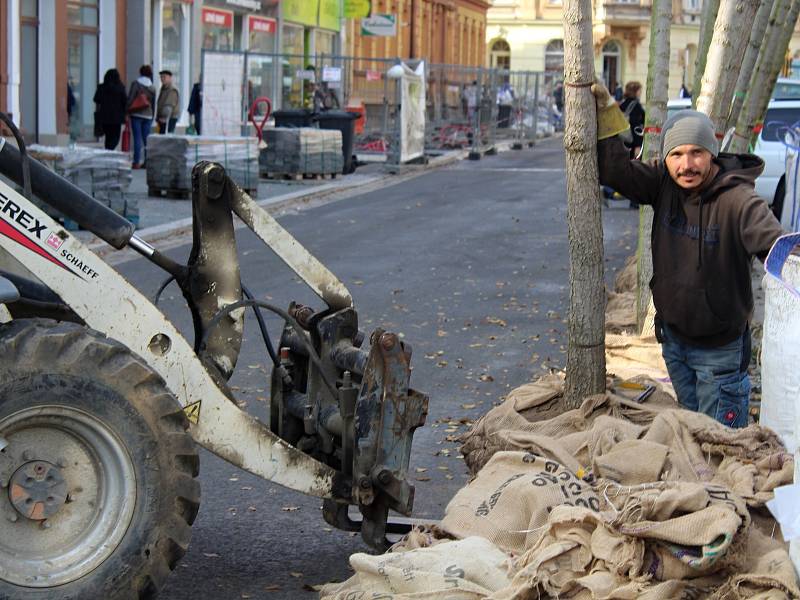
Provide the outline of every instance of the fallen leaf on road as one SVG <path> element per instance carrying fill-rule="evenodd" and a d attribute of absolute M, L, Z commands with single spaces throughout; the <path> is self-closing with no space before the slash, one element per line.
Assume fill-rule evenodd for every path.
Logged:
<path fill-rule="evenodd" d="M 479 376 L 480 381 L 487 382 L 493 382 L 494 380 L 493 376 L 492 376 L 488 374 L 483 374 Z"/>
<path fill-rule="evenodd" d="M 419 476 L 414 478 L 416 479 L 416 480 L 421 482 L 430 481 L 431 479 L 430 477 L 426 476 Z"/>
<path fill-rule="evenodd" d="M 427 468 L 422 467 L 418 467 L 414 470 L 418 473 L 422 473 L 427 471 Z"/>
<path fill-rule="evenodd" d="M 461 408 L 466 410 L 473 409 L 477 406 L 476 405 L 475 403 L 466 403 L 468 404 L 463 404 L 462 403 Z"/>
<path fill-rule="evenodd" d="M 303 573 L 299 572 L 290 572 L 290 575 L 293 577 L 297 578 L 301 578 L 303 577 Z"/>
<path fill-rule="evenodd" d="M 282 511 L 291 512 L 300 510 L 298 506 L 285 506 L 281 508 Z"/>
<path fill-rule="evenodd" d="M 281 589 L 281 586 L 276 584 L 270 584 L 266 586 L 265 586 L 264 590 L 267 591 L 277 591 Z"/>
<path fill-rule="evenodd" d="M 502 327 L 506 327 L 508 323 L 504 320 L 499 318 L 493 317 L 486 317 L 485 322 L 489 324 L 491 324 L 498 325 Z"/>
<path fill-rule="evenodd" d="M 215 553 L 203 553 L 203 557 L 204 556 L 207 558 L 218 558 L 219 556 L 219 554 Z"/>
<path fill-rule="evenodd" d="M 441 330 L 437 330 L 437 336 L 440 337 L 444 337 L 448 335 L 446 331 L 439 329 Z"/>

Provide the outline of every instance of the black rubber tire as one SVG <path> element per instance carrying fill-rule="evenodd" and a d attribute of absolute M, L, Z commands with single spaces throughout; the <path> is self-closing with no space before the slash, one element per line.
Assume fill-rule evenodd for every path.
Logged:
<path fill-rule="evenodd" d="M 771 209 L 773 213 L 780 223 L 782 214 L 786 191 L 785 188 L 785 178 L 782 177 L 780 180 L 776 190 Z"/>
<path fill-rule="evenodd" d="M 129 526 L 113 552 L 92 571 L 68 583 L 50 588 L 23 587 L 0 580 L 0 600 L 142 599 L 155 597 L 188 547 L 192 524 L 199 508 L 200 488 L 198 480 L 199 460 L 195 444 L 187 431 L 188 423 L 179 404 L 160 378 L 145 362 L 122 345 L 82 326 L 39 319 L 13 321 L 0 327 L 0 420 L 15 412 L 38 404 L 65 405 L 89 412 L 117 435 L 130 456 L 135 476 L 135 506 Z"/>

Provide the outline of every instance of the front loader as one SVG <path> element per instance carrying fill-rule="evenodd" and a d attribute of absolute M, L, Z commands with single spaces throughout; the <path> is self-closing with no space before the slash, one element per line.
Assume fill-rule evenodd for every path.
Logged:
<path fill-rule="evenodd" d="M 27 155 L 14 125 L 0 113 L 17 138 L 16 147 L 0 138 L 0 173 L 22 189 L 22 193 L 0 180 L 0 599 L 154 598 L 187 548 L 200 500 L 198 444 L 244 470 L 291 489 L 323 499 L 323 516 L 333 527 L 360 532 L 370 547 L 386 549 L 386 533 L 403 533 L 407 528 L 389 520 L 389 510 L 410 516 L 415 492 L 407 478 L 413 431 L 426 420 L 428 397 L 409 388 L 411 348 L 398 335 L 379 329 L 364 335 L 348 289 L 229 178 L 220 164 L 199 162 L 192 171 L 193 241 L 187 264 L 179 264 L 134 234 L 133 225 Z M 180 289 L 193 317 L 193 341 L 188 341 L 154 304 L 42 209 L 44 202 L 118 250 L 129 248 L 164 270 Z M 254 298 L 240 278 L 233 214 L 248 227 L 312 289 L 322 302 L 315 308 L 293 303 L 285 309 Z M 228 382 L 235 369 L 243 337 L 245 311 L 253 309 L 272 364 L 269 423 L 262 422 L 238 407 Z M 278 314 L 284 323 L 278 344 L 273 345 L 263 317 L 264 310 Z M 349 507 L 356 506 L 362 516 L 353 518 Z"/>

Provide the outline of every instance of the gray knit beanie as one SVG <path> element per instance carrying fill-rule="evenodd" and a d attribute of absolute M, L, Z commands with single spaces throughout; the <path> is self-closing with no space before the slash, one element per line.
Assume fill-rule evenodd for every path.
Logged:
<path fill-rule="evenodd" d="M 687 144 L 697 145 L 706 149 L 714 156 L 718 156 L 719 148 L 713 124 L 707 115 L 698 111 L 686 109 L 678 112 L 667 119 L 662 128 L 662 158 L 666 158 L 669 152 L 676 147 Z"/>

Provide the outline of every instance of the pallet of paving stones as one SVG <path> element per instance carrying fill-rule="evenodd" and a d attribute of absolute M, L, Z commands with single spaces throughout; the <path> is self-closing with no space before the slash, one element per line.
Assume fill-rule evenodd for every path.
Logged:
<path fill-rule="evenodd" d="M 63 147 L 51 147 L 39 145 L 28 146 L 28 151 L 31 157 L 39 161 L 109 208 L 136 224 L 139 220 L 139 210 L 137 198 L 129 193 L 132 177 L 130 160 L 127 153 L 106 150 L 99 148 L 79 146 Z M 76 229 L 77 225 L 43 202 L 34 198 L 34 203 L 52 217 L 62 222 L 67 229 Z"/>
<path fill-rule="evenodd" d="M 262 176 L 274 179 L 286 179 L 299 180 L 305 177 L 326 178 L 341 173 L 344 167 L 341 132 L 337 130 L 327 130 L 312 128 L 270 128 L 263 131 L 263 140 L 266 146 L 261 149 L 259 156 L 259 171 Z"/>
<path fill-rule="evenodd" d="M 154 134 L 147 137 L 146 175 L 148 189 L 151 196 L 187 199 L 191 196 L 192 183 L 191 178 L 192 169 L 199 161 L 211 161 L 221 164 L 225 169 L 228 176 L 240 187 L 252 195 L 257 190 L 258 180 L 258 142 L 253 137 L 193 136 L 168 134 Z"/>

